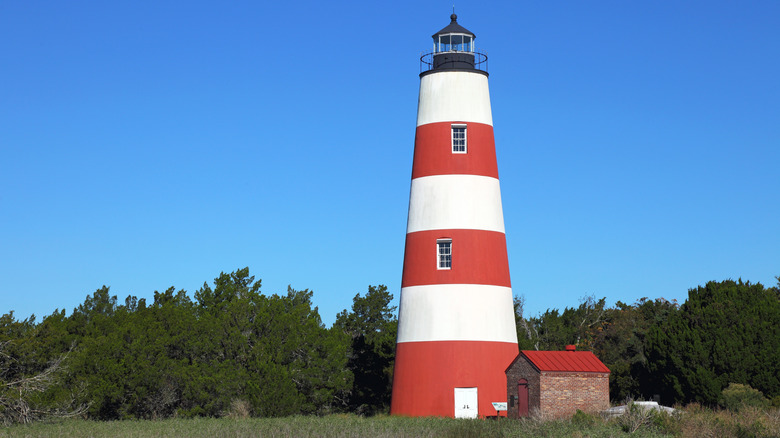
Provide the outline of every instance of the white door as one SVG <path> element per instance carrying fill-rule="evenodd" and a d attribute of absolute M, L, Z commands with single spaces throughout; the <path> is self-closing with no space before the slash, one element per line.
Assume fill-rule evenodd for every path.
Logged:
<path fill-rule="evenodd" d="M 454 401 L 455 399 L 454 414 L 454 418 L 477 418 L 478 414 L 478 398 L 477 387 L 471 388 L 454 388 Z"/>

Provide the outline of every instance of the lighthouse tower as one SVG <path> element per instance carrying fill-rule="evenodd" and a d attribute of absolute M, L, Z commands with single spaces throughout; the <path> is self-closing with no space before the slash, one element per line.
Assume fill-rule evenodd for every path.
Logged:
<path fill-rule="evenodd" d="M 423 70 L 421 77 L 400 305 L 391 409 L 393 415 L 462 417 L 469 418 L 496 415 L 492 402 L 506 402 L 506 368 L 518 354 L 518 349 L 494 140 L 485 55 L 474 50 L 474 34 L 457 23 L 457 16 L 453 13 L 450 25 L 433 35 L 434 51 L 421 58 Z"/>

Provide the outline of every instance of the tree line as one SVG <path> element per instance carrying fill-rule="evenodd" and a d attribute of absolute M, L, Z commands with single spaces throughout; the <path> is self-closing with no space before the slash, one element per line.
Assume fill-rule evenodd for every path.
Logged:
<path fill-rule="evenodd" d="M 330 329 L 323 324 L 311 291 L 288 289 L 286 294 L 263 295 L 260 282 L 246 268 L 219 275 L 210 286 L 207 282 L 190 297 L 185 291 L 172 288 L 154 294 L 152 302 L 129 295 L 121 304 L 105 285 L 90 295 L 69 315 L 62 309 L 37 321 L 34 316 L 18 320 L 11 311 L 0 318 L 0 417 L 4 423 L 29 422 L 52 416 L 80 416 L 101 420 L 233 415 L 252 416 L 320 415 L 343 412 L 371 415 L 389 411 L 397 323 L 391 295 L 385 286 L 369 286 L 365 295 L 356 294 L 350 310 L 340 312 Z M 780 277 L 776 288 L 739 281 L 712 282 L 689 291 L 688 301 L 681 305 L 660 298 L 607 307 L 603 298 L 586 297 L 579 305 L 526 318 L 521 297 L 514 300 L 520 349 L 560 350 L 569 343 L 594 352 L 612 371 L 610 382 L 611 399 L 660 397 L 663 402 L 717 404 L 722 390 L 732 383 L 747 385 L 780 400 Z"/>
<path fill-rule="evenodd" d="M 654 299 L 642 298 L 631 305 L 618 301 L 614 307 L 605 307 L 605 298 L 585 297 L 578 306 L 551 310 L 535 317 L 525 318 L 523 314 L 523 299 L 515 298 L 515 305 L 518 336 L 521 349 L 559 350 L 568 344 L 576 344 L 578 349 L 593 351 L 610 370 L 610 399 L 616 402 L 630 398 L 659 400 L 668 405 L 695 402 L 710 406 L 718 405 L 722 392 L 731 383 L 746 385 L 773 399 L 776 405 L 780 406 L 780 276 L 777 287 L 769 287 L 740 280 L 712 281 L 689 291 L 687 300 L 682 304 L 661 298 Z"/>

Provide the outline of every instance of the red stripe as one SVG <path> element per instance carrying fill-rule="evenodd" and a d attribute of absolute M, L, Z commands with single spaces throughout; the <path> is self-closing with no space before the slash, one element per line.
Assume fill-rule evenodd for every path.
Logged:
<path fill-rule="evenodd" d="M 407 233 L 402 281 L 402 287 L 435 284 L 481 284 L 511 287 L 506 246 L 506 239 L 504 233 L 492 231 L 463 229 L 433 230 Z M 437 269 L 437 239 L 452 238 L 452 266 L 449 270 Z"/>
<path fill-rule="evenodd" d="M 479 123 L 467 123 L 467 154 L 452 153 L 451 132 L 451 125 L 460 122 L 441 122 L 422 125 L 417 127 L 416 134 L 412 178 L 435 175 L 464 174 L 488 176 L 498 178 L 498 174 L 494 139 L 493 126 Z"/>
<path fill-rule="evenodd" d="M 505 370 L 518 354 L 518 345 L 513 343 L 464 341 L 442 341 L 438 342 L 409 342 L 397 344 L 391 406 L 391 415 L 454 417 L 454 387 L 478 387 L 478 412 L 480 417 L 496 415 L 492 402 L 507 402 L 507 387 Z"/>

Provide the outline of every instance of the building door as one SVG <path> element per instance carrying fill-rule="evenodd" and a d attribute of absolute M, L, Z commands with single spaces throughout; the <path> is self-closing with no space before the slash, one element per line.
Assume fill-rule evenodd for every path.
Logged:
<path fill-rule="evenodd" d="M 454 414 L 454 418 L 477 418 L 478 414 L 478 396 L 477 387 L 471 388 L 454 388 L 454 401 L 455 399 Z"/>
<path fill-rule="evenodd" d="M 528 383 L 526 379 L 520 379 L 518 382 L 518 417 L 528 417 Z"/>

